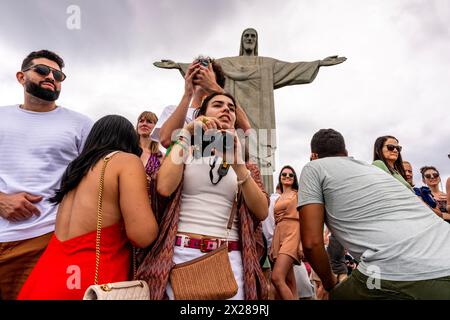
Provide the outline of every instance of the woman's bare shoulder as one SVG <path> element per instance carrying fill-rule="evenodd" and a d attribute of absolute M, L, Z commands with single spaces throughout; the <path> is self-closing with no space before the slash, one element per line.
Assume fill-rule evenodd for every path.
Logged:
<path fill-rule="evenodd" d="M 114 167 L 120 171 L 124 169 L 127 171 L 132 170 L 130 171 L 137 170 L 144 170 L 144 168 L 142 162 L 140 158 L 134 154 L 124 152 L 120 152 L 116 154 L 115 154 L 111 160 L 110 161 L 112 167 Z"/>
<path fill-rule="evenodd" d="M 131 165 L 133 165 L 136 163 L 142 163 L 140 159 L 137 155 L 134 154 L 121 151 L 117 153 L 116 153 L 111 160 L 114 160 L 114 162 L 119 163 L 127 163 Z"/>

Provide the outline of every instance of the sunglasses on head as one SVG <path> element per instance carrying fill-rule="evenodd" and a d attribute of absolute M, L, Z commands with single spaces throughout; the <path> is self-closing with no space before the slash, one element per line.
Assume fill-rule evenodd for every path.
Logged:
<path fill-rule="evenodd" d="M 397 149 L 398 152 L 401 152 L 402 148 L 402 146 L 398 145 L 387 144 L 386 146 L 389 152 L 390 151 L 394 151 L 394 149 Z"/>
<path fill-rule="evenodd" d="M 49 75 L 51 71 L 53 74 L 53 76 L 56 81 L 61 82 L 65 80 L 66 76 L 62 71 L 53 68 L 42 64 L 38 64 L 29 67 L 21 71 L 24 72 L 32 69 L 34 71 L 40 75 L 45 76 Z"/>
<path fill-rule="evenodd" d="M 287 176 L 291 178 L 295 177 L 294 176 L 294 174 L 292 173 L 281 173 L 281 176 L 286 177 Z"/>
<path fill-rule="evenodd" d="M 433 173 L 431 174 L 425 174 L 424 177 L 428 179 L 437 178 L 439 177 L 439 173 Z"/>

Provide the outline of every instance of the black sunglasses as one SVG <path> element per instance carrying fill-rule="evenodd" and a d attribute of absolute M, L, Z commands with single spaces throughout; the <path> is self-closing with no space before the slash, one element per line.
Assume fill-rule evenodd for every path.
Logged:
<path fill-rule="evenodd" d="M 295 177 L 294 176 L 294 174 L 292 173 L 281 173 L 281 176 L 285 177 L 288 176 L 291 178 Z"/>
<path fill-rule="evenodd" d="M 439 177 L 439 173 L 434 173 L 430 174 L 425 174 L 424 177 L 428 179 L 434 178 L 438 178 Z"/>
<path fill-rule="evenodd" d="M 402 149 L 402 146 L 398 145 L 387 144 L 386 146 L 389 152 L 390 151 L 394 151 L 394 149 L 398 149 L 396 150 L 400 153 Z"/>
<path fill-rule="evenodd" d="M 56 81 L 61 82 L 65 80 L 66 79 L 66 75 L 61 71 L 45 65 L 41 64 L 37 64 L 29 67 L 21 71 L 24 72 L 33 69 L 34 71 L 40 75 L 45 76 L 49 75 L 51 71 L 53 74 L 53 76 Z"/>

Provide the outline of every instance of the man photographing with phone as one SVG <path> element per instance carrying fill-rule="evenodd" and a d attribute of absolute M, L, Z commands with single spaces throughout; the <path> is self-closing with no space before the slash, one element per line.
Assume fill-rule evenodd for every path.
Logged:
<path fill-rule="evenodd" d="M 192 77 L 192 92 L 188 98 L 185 93 L 178 106 L 172 105 L 165 107 L 159 119 L 152 132 L 151 136 L 152 140 L 159 141 L 163 147 L 168 148 L 171 142 L 171 138 L 174 131 L 181 128 L 186 124 L 192 121 L 194 111 L 199 108 L 204 98 L 211 92 L 222 92 L 225 84 L 225 79 L 222 68 L 215 61 L 208 58 L 200 57 L 191 62 L 185 78 Z M 210 128 L 217 127 L 220 123 L 212 122 L 207 126 Z"/>
<path fill-rule="evenodd" d="M 225 80 L 225 76 L 221 67 L 215 60 L 208 57 L 200 56 L 191 63 L 185 74 L 185 79 L 192 76 L 192 94 L 184 94 L 177 108 L 173 105 L 165 107 L 151 135 L 152 139 L 161 143 L 167 149 L 172 141 L 172 136 L 177 129 L 181 129 L 186 124 L 190 122 L 194 119 L 194 111 L 198 109 L 205 97 L 214 92 L 224 93 Z M 236 106 L 236 126 L 245 131 L 251 128 L 249 121 L 244 111 L 240 106 Z M 220 121 L 214 119 L 204 123 L 205 129 L 221 129 Z M 175 68 L 176 62 L 164 61 L 155 63 L 156 67 L 162 64 L 166 67 L 172 63 Z"/>

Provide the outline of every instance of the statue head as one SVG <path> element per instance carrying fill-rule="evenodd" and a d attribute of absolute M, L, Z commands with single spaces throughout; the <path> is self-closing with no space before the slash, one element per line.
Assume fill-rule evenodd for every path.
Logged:
<path fill-rule="evenodd" d="M 239 55 L 241 56 L 245 55 L 252 56 L 258 56 L 258 35 L 256 30 L 252 28 L 248 28 L 243 31 L 241 38 L 240 50 Z"/>

